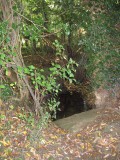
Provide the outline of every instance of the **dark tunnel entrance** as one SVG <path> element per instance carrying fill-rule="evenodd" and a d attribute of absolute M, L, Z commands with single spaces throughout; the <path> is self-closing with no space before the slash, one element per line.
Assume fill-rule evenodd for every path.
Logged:
<path fill-rule="evenodd" d="M 60 102 L 59 109 L 61 110 L 58 110 L 56 116 L 56 120 L 71 116 L 71 115 L 83 112 L 87 110 L 88 110 L 86 103 L 82 95 L 80 94 L 82 93 L 76 92 L 74 90 L 74 92 L 64 91 L 66 92 L 59 93 L 58 97 Z"/>

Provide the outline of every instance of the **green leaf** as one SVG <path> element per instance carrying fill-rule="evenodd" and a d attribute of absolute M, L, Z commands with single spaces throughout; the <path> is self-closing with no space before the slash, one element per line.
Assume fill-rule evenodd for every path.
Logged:
<path fill-rule="evenodd" d="M 9 73 L 7 69 L 5 72 L 5 73 L 8 77 L 8 73 Z"/>
<path fill-rule="evenodd" d="M 40 72 L 44 72 L 44 69 L 40 69 Z"/>
<path fill-rule="evenodd" d="M 29 74 L 30 74 L 30 72 L 28 68 L 24 68 L 24 73 Z"/>
<path fill-rule="evenodd" d="M 5 115 L 1 114 L 0 115 L 0 119 L 4 120 L 6 117 Z"/>
<path fill-rule="evenodd" d="M 22 73 L 23 69 L 23 67 L 19 66 L 17 68 L 19 73 Z"/>
<path fill-rule="evenodd" d="M 17 24 L 13 23 L 12 24 L 12 27 L 15 31 L 18 27 Z"/>
<path fill-rule="evenodd" d="M 6 43 L 9 43 L 10 41 L 10 37 L 7 37 L 6 39 Z"/>
<path fill-rule="evenodd" d="M 31 75 L 32 76 L 36 75 L 32 72 Z"/>
<path fill-rule="evenodd" d="M 73 75 L 75 74 L 71 73 L 70 72 L 69 77 L 73 78 L 75 76 Z"/>
<path fill-rule="evenodd" d="M 1 59 L 4 60 L 6 56 L 3 52 L 0 56 Z"/>
<path fill-rule="evenodd" d="M 36 68 L 32 65 L 30 65 L 29 68 L 30 70 L 34 70 Z"/>
<path fill-rule="evenodd" d="M 0 85 L 0 88 L 3 89 L 5 88 L 5 85 Z"/>
<path fill-rule="evenodd" d="M 35 89 L 38 89 L 38 85 L 35 85 Z"/>

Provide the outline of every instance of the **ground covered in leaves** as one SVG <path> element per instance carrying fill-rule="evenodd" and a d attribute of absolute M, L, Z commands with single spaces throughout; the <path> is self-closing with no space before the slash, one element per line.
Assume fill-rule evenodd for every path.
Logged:
<path fill-rule="evenodd" d="M 70 133 L 61 129 L 53 123 L 49 123 L 47 128 L 41 129 L 38 120 L 33 119 L 33 115 L 26 111 L 20 107 L 15 107 L 9 104 L 6 104 L 2 106 L 4 107 L 0 107 L 0 160 L 104 160 L 120 160 L 120 113 L 119 109 L 106 109 L 101 111 L 100 116 L 96 119 L 94 123 L 89 124 L 87 127 L 80 129 L 80 131 L 76 133 Z"/>

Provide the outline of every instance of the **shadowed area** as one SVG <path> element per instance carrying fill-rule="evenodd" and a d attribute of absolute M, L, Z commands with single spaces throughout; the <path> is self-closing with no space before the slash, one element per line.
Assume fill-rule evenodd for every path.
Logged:
<path fill-rule="evenodd" d="M 72 93 L 68 91 L 67 91 L 60 93 L 58 97 L 60 102 L 59 110 L 57 112 L 56 119 L 65 118 L 63 117 L 68 117 L 74 114 L 84 112 L 86 110 L 85 106 L 84 102 L 85 103 L 83 98 L 81 94 L 77 92 L 72 92 Z"/>

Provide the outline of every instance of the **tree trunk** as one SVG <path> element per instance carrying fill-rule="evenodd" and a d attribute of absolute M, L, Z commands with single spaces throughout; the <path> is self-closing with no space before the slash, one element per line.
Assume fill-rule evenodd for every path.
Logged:
<path fill-rule="evenodd" d="M 10 54 L 8 54 L 10 59 L 11 59 L 11 63 L 6 65 L 8 66 L 6 67 L 12 67 L 14 70 L 17 76 L 19 89 L 20 91 L 21 98 L 22 100 L 28 98 L 29 93 L 28 88 L 26 84 L 27 80 L 27 77 L 21 78 L 20 77 L 18 74 L 18 67 L 24 67 L 24 62 L 21 53 L 21 45 L 20 41 L 19 30 L 20 18 L 15 12 L 13 9 L 13 6 L 16 5 L 13 0 L 0 0 L 1 8 L 3 16 L 3 20 L 8 22 L 8 35 L 10 39 L 10 41 L 7 45 L 8 49 L 8 52 L 15 52 L 16 54 L 16 56 L 14 56 Z M 13 27 L 13 26 L 17 26 L 17 27 Z M 12 49 L 9 49 L 10 48 Z"/>

